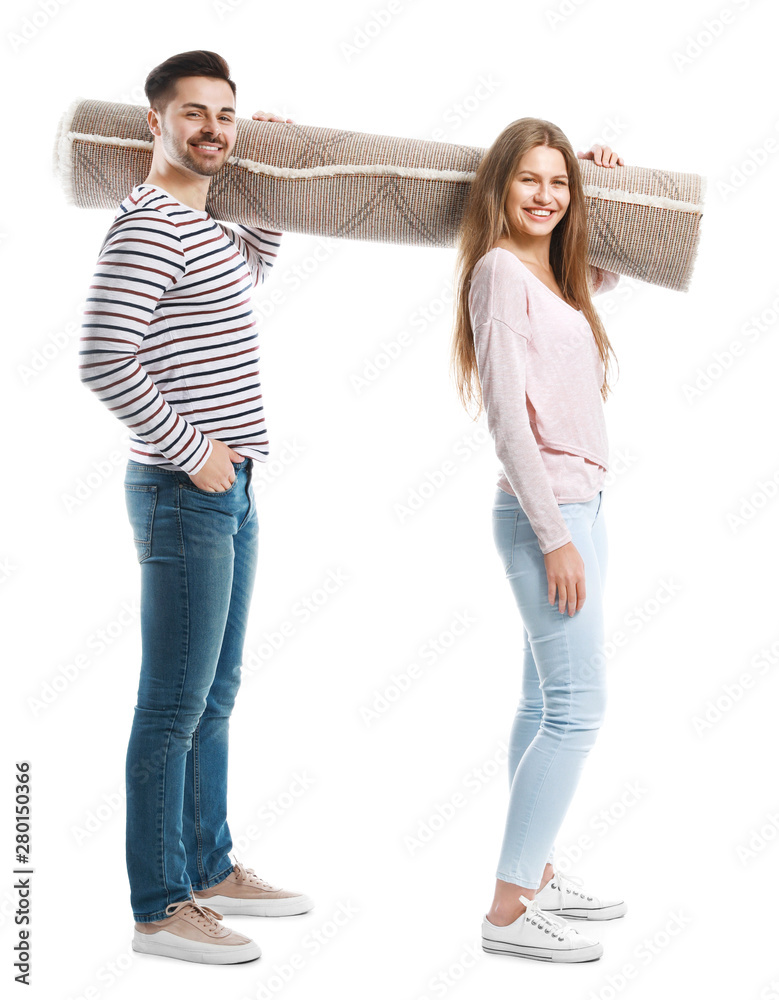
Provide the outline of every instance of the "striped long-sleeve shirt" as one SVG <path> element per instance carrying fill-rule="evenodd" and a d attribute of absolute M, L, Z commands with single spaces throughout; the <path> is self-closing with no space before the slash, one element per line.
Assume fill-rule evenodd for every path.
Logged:
<path fill-rule="evenodd" d="M 137 462 L 197 474 L 213 451 L 210 439 L 218 439 L 241 454 L 264 462 L 268 456 L 268 441 L 259 372 L 258 336 L 251 300 L 253 288 L 265 280 L 272 267 L 282 234 L 236 224 L 235 230 L 213 219 L 208 212 L 187 207 L 157 185 L 137 184 L 120 205 L 102 247 L 87 300 L 80 336 L 79 378 L 130 429 L 130 458 Z"/>

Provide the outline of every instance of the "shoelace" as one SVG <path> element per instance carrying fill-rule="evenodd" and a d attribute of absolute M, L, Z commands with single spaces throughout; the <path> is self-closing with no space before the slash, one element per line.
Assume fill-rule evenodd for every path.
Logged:
<path fill-rule="evenodd" d="M 571 938 L 577 933 L 576 929 L 562 918 L 554 916 L 541 910 L 534 898 L 526 909 L 526 920 L 537 926 L 546 933 L 551 933 L 561 941 Z"/>
<path fill-rule="evenodd" d="M 266 890 L 273 891 L 278 888 L 272 885 L 258 876 L 253 869 L 247 868 L 241 863 L 237 859 L 234 863 L 234 869 L 241 880 L 248 880 Z"/>
<path fill-rule="evenodd" d="M 551 881 L 552 888 L 555 888 L 557 884 L 562 890 L 570 892 L 581 897 L 589 901 L 593 901 L 593 897 L 585 894 L 576 889 L 570 887 L 567 883 L 575 884 L 582 887 L 584 883 L 580 878 L 569 875 L 560 875 L 556 874 Z"/>
<path fill-rule="evenodd" d="M 204 929 L 208 930 L 219 929 L 222 925 L 217 922 L 223 918 L 223 915 L 215 910 L 202 904 L 193 897 L 192 898 L 167 905 L 165 912 L 170 917 L 183 908 L 189 906 L 193 907 L 193 912 L 191 916 L 194 922 L 201 925 Z"/>

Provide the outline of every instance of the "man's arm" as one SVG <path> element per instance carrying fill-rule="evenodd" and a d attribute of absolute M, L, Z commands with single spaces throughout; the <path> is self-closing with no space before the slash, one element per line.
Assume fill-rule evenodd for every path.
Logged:
<path fill-rule="evenodd" d="M 253 280 L 254 288 L 265 282 L 273 267 L 280 244 L 282 233 L 259 228 L 250 227 L 239 224 L 228 224 L 220 221 L 214 220 L 227 236 L 235 245 L 248 264 Z"/>
<path fill-rule="evenodd" d="M 235 244 L 248 263 L 256 287 L 265 281 L 269 275 L 276 257 L 282 234 L 278 232 L 236 224 L 231 225 L 217 221 L 217 223 Z M 269 121 L 293 124 L 293 120 L 262 111 L 255 111 L 252 116 L 252 120 Z"/>
<path fill-rule="evenodd" d="M 166 290 L 176 285 L 186 271 L 185 257 L 175 225 L 152 209 L 129 213 L 114 222 L 103 245 L 90 288 L 81 329 L 79 378 L 132 432 L 189 474 L 197 473 L 211 454 L 212 444 L 204 434 L 168 404 L 143 366 L 143 354 L 155 343 L 154 314 L 158 302 Z"/>

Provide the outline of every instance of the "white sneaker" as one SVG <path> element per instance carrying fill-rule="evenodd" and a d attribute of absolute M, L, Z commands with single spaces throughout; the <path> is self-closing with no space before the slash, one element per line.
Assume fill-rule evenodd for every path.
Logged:
<path fill-rule="evenodd" d="M 250 938 L 230 929 L 221 923 L 222 914 L 191 898 L 166 906 L 168 916 L 158 921 L 146 922 L 136 922 L 132 944 L 133 951 L 206 964 L 235 964 L 257 960 L 261 954 L 259 946 Z"/>
<path fill-rule="evenodd" d="M 626 913 L 626 905 L 624 901 L 616 899 L 605 899 L 589 893 L 583 887 L 582 880 L 575 877 L 555 873 L 550 881 L 536 893 L 535 899 L 541 910 L 555 913 L 567 918 L 577 918 L 595 920 L 604 920 L 619 917 Z"/>
<path fill-rule="evenodd" d="M 581 934 L 563 918 L 544 913 L 535 902 L 521 894 L 520 900 L 527 908 L 511 925 L 497 926 L 484 917 L 482 929 L 482 941 L 484 951 L 500 954 L 509 954 L 532 959 L 555 962 L 584 962 L 600 958 L 603 952 L 602 944 Z"/>

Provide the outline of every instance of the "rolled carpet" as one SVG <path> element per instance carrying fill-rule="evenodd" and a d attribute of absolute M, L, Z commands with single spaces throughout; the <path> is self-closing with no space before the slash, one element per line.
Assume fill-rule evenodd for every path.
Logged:
<path fill-rule="evenodd" d="M 206 209 L 219 221 L 322 236 L 437 247 L 454 247 L 470 182 L 485 149 L 429 140 L 383 136 L 344 130 L 238 118 L 236 143 L 228 163 L 211 181 Z M 588 261 L 594 265 L 673 290 L 688 291 L 698 246 L 706 179 L 696 174 L 632 166 L 605 169 L 588 160 L 579 160 L 588 213 Z M 147 125 L 147 107 L 77 98 L 61 116 L 54 151 L 54 169 L 71 204 L 84 208 L 115 209 L 135 185 L 144 181 L 151 167 L 153 142 Z"/>

